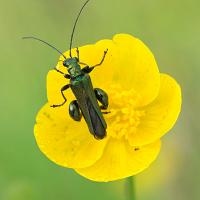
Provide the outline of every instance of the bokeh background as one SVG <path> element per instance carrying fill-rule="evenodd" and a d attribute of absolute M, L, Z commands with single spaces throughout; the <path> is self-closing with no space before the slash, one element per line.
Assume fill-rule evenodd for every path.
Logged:
<path fill-rule="evenodd" d="M 69 169 L 61 168 L 50 161 L 41 153 L 36 145 L 33 134 L 33 129 L 36 113 L 46 101 L 46 74 L 57 62 L 58 54 L 50 49 L 34 41 L 22 41 L 21 36 L 32 35 L 37 36 L 51 42 L 64 51 L 68 49 L 71 30 L 76 15 L 85 0 L 0 0 L 0 114 L 0 200 L 76 200 L 80 199 L 85 200 L 93 199 L 100 200 L 125 200 L 123 180 L 109 183 L 95 183 L 85 179 Z M 183 98 L 182 112 L 177 123 L 171 132 L 164 137 L 161 153 L 156 161 L 144 172 L 136 176 L 137 200 L 169 200 L 173 199 L 180 200 L 200 200 L 200 159 L 199 155 L 200 149 L 200 129 L 199 120 L 200 108 L 199 104 L 200 100 L 199 80 L 200 70 L 200 11 L 200 0 L 142 0 L 138 1 L 130 0 L 91 0 L 78 24 L 74 42 L 74 46 L 81 46 L 105 38 L 110 38 L 117 33 L 129 33 L 143 40 L 154 53 L 161 71 L 172 75 L 180 84 L 182 88 Z"/>

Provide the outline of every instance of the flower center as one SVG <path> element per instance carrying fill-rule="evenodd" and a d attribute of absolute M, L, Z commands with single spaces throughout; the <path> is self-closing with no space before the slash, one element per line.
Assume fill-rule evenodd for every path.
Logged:
<path fill-rule="evenodd" d="M 122 90 L 121 86 L 115 85 L 111 85 L 109 88 L 109 94 L 108 92 L 109 98 L 109 110 L 112 112 L 107 115 L 106 114 L 106 119 L 108 126 L 108 136 L 110 136 L 119 139 L 124 136 L 127 140 L 130 134 L 131 135 L 135 133 L 137 128 L 140 123 L 141 117 L 145 116 L 145 111 L 140 109 L 137 109 L 136 106 L 138 102 L 140 99 L 140 95 L 133 90 L 134 89 L 128 90 Z"/>

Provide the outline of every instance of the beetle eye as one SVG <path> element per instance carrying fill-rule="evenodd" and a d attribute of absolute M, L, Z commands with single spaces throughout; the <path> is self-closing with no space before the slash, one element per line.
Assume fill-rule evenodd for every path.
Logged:
<path fill-rule="evenodd" d="M 66 60 L 63 61 L 63 66 L 68 67 L 68 62 L 67 64 Z"/>

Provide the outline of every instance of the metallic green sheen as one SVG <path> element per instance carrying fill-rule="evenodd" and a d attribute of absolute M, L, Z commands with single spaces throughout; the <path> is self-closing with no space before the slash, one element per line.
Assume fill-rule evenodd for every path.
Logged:
<path fill-rule="evenodd" d="M 72 101 L 69 105 L 69 113 L 72 118 L 76 121 L 80 121 L 82 116 L 81 114 L 77 103 L 75 99 L 74 101 Z"/>
<path fill-rule="evenodd" d="M 89 75 L 87 74 L 83 74 L 83 75 L 78 77 L 78 79 L 72 79 L 70 80 L 71 88 L 74 94 L 75 95 L 85 120 L 91 133 L 95 135 L 96 134 L 93 128 L 93 127 L 90 114 L 88 109 L 87 100 L 88 99 L 90 100 L 96 113 L 101 121 L 102 124 L 105 130 L 107 126 L 105 121 L 98 104 L 97 101 L 93 88 L 91 80 Z"/>
<path fill-rule="evenodd" d="M 72 78 L 76 78 L 78 76 L 82 74 L 81 68 L 79 64 L 78 65 L 78 60 L 75 56 L 74 58 L 70 58 L 66 59 L 63 63 L 64 66 L 66 66 L 69 73 Z"/>
<path fill-rule="evenodd" d="M 99 106 L 97 100 L 91 80 L 90 76 L 85 72 L 81 69 L 81 67 L 78 62 L 78 58 L 74 57 L 73 58 L 69 58 L 65 60 L 64 59 L 63 65 L 68 68 L 67 69 L 70 76 L 70 86 L 77 100 L 79 107 L 84 118 L 88 126 L 89 130 L 94 136 L 95 138 L 99 139 L 103 139 L 106 135 L 106 131 L 107 125 L 101 111 Z M 78 120 L 78 115 L 76 117 Z"/>

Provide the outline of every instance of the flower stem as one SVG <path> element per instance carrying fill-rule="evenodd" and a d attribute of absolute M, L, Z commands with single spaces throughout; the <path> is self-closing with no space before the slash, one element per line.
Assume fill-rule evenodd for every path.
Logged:
<path fill-rule="evenodd" d="M 126 200 L 136 200 L 135 190 L 134 179 L 132 176 L 130 178 L 129 176 L 126 180 L 125 188 L 126 194 Z"/>

